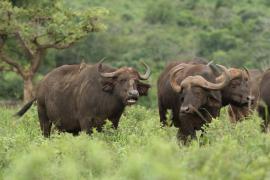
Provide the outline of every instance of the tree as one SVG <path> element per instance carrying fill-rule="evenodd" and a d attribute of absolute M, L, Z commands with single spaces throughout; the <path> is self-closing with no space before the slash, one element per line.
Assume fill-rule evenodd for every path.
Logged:
<path fill-rule="evenodd" d="M 91 33 L 100 31 L 105 29 L 105 25 L 100 22 L 100 18 L 107 14 L 107 10 L 100 8 L 88 8 L 80 11 L 72 10 L 64 6 L 63 2 L 59 0 L 47 1 L 38 4 L 36 3 L 31 6 L 22 6 L 18 7 L 13 5 L 9 0 L 2 0 L 0 3 L 0 71 L 12 71 L 18 74 L 23 79 L 24 85 L 24 102 L 31 100 L 34 96 L 33 79 L 42 63 L 44 57 L 50 48 L 59 49 L 63 49 L 68 48 L 81 39 Z"/>

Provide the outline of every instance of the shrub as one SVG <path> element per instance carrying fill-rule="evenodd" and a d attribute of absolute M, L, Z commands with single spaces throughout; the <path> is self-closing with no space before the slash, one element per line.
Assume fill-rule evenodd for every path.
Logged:
<path fill-rule="evenodd" d="M 153 24 L 158 24 L 156 23 L 164 24 L 168 24 L 172 23 L 175 19 L 175 8 L 172 3 L 168 3 L 168 1 L 156 1 L 158 2 L 151 3 L 146 9 L 145 15 L 145 19 L 148 23 Z"/>
<path fill-rule="evenodd" d="M 232 124 L 228 121 L 226 113 L 222 110 L 222 116 L 204 128 L 205 132 L 203 136 L 198 132 L 197 137 L 189 145 L 184 146 L 176 140 L 177 129 L 173 127 L 160 127 L 157 111 L 140 106 L 127 107 L 122 117 L 117 131 L 111 128 L 111 123 L 107 123 L 101 133 L 95 132 L 90 137 L 84 133 L 74 137 L 70 134 L 53 132 L 51 139 L 44 139 L 41 135 L 38 124 L 36 108 L 32 108 L 23 118 L 15 119 L 11 117 L 15 110 L 0 108 L 0 179 L 111 179 L 115 180 L 122 179 L 200 179 L 244 179 L 270 179 L 270 141 L 269 134 L 262 133 L 260 127 L 261 119 L 254 115 L 240 123 Z"/>

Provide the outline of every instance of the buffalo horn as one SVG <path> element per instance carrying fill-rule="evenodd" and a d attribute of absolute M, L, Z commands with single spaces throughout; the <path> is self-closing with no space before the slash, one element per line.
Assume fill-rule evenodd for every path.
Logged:
<path fill-rule="evenodd" d="M 218 65 L 216 66 L 218 66 L 223 70 L 222 74 L 218 77 L 216 79 L 217 83 L 213 83 L 206 80 L 206 79 L 199 75 L 191 76 L 186 77 L 181 83 L 180 88 L 181 86 L 190 85 L 197 85 L 204 88 L 212 90 L 219 90 L 226 86 L 230 81 L 230 77 L 229 72 L 224 66 Z"/>
<path fill-rule="evenodd" d="M 223 88 L 228 85 L 228 84 L 230 81 L 230 76 L 229 72 L 226 67 L 225 67 L 221 65 L 216 65 L 219 67 L 223 70 L 222 74 L 220 76 L 216 78 L 217 83 L 213 83 L 208 81 L 201 76 L 197 76 L 197 78 L 194 78 L 193 83 L 194 84 L 196 84 L 202 87 L 213 90 L 219 90 Z"/>
<path fill-rule="evenodd" d="M 245 67 L 243 67 L 243 68 L 247 74 L 248 76 L 249 78 L 250 76 L 250 74 L 247 68 Z"/>
<path fill-rule="evenodd" d="M 122 69 L 121 68 L 116 70 L 117 71 L 112 72 L 108 72 L 104 73 L 106 72 L 101 72 L 102 70 L 102 64 L 105 59 L 104 57 L 103 59 L 99 61 L 98 66 L 98 71 L 101 76 L 107 78 L 111 78 L 116 76 L 124 70 Z"/>
<path fill-rule="evenodd" d="M 142 65 L 146 68 L 146 71 L 144 75 L 139 74 L 139 78 L 142 80 L 147 80 L 150 76 L 151 72 L 150 68 L 146 63 L 142 62 L 141 61 Z"/>
<path fill-rule="evenodd" d="M 177 72 L 183 70 L 186 66 L 186 64 L 180 64 L 178 65 L 171 70 L 170 78 L 170 82 L 171 86 L 174 90 L 175 91 L 178 93 L 181 92 L 181 85 L 180 85 L 176 82 L 176 78 L 175 76 Z"/>

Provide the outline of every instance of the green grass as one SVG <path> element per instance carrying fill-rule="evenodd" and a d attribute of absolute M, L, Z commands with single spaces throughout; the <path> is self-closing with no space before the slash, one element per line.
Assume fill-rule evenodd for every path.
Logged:
<path fill-rule="evenodd" d="M 54 130 L 52 137 L 48 140 L 42 137 L 39 128 L 36 109 L 32 108 L 23 118 L 17 119 L 11 116 L 16 110 L 0 108 L 0 179 L 23 179 L 27 180 L 36 179 L 130 179 L 193 179 L 270 179 L 270 139 L 269 134 L 260 133 L 260 119 L 254 116 L 236 125 L 230 123 L 223 112 L 221 119 L 216 119 L 209 126 L 205 128 L 207 133 L 202 138 L 198 132 L 198 138 L 194 140 L 186 147 L 177 142 L 176 136 L 177 128 L 159 128 L 158 112 L 139 106 L 127 109 L 121 119 L 119 129 L 113 130 L 108 122 L 103 133 L 95 133 L 91 136 L 84 134 L 75 137 L 66 133 L 58 133 Z"/>

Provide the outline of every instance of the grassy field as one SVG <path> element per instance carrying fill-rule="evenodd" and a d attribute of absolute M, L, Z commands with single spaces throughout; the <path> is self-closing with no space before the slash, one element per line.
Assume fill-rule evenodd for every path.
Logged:
<path fill-rule="evenodd" d="M 103 133 L 94 133 L 91 137 L 84 134 L 75 137 L 66 133 L 59 134 L 55 131 L 50 139 L 44 139 L 40 133 L 36 110 L 32 108 L 23 118 L 17 119 L 11 116 L 16 110 L 0 108 L 0 179 L 23 179 L 27 180 L 38 179 L 116 179 L 150 179 L 170 180 L 177 179 L 233 179 L 270 179 L 270 136 L 260 132 L 260 119 L 255 116 L 250 118 L 243 122 L 236 125 L 230 123 L 223 112 L 221 119 L 216 119 L 206 130 L 207 134 L 201 137 L 199 132 L 197 138 L 186 147 L 178 143 L 176 137 L 177 128 L 159 128 L 158 112 L 139 106 L 127 108 L 121 120 L 118 130 L 110 129 L 110 123 L 107 124 Z"/>

